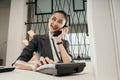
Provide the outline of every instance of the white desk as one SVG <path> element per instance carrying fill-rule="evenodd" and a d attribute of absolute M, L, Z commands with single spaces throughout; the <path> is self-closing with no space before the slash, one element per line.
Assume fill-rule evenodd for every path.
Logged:
<path fill-rule="evenodd" d="M 37 72 L 30 71 L 24 70 L 15 69 L 14 71 L 10 72 L 0 73 L 0 80 L 95 80 L 94 77 L 93 73 L 92 72 L 88 72 L 87 73 L 86 68 L 83 72 L 79 73 L 66 76 L 59 76 L 61 77 L 55 76 L 44 74 Z"/>

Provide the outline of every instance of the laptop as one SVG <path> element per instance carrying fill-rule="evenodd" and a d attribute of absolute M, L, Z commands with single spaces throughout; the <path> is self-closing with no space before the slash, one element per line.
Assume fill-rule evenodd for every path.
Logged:
<path fill-rule="evenodd" d="M 6 72 L 10 72 L 14 70 L 15 68 L 16 67 L 8 66 L 0 66 L 0 73 Z"/>
<path fill-rule="evenodd" d="M 83 71 L 86 65 L 86 64 L 82 62 L 83 63 L 61 63 L 53 64 L 49 64 L 43 65 L 37 68 L 37 70 L 41 73 L 52 75 L 59 76 L 69 75 L 74 73 L 78 73 Z"/>

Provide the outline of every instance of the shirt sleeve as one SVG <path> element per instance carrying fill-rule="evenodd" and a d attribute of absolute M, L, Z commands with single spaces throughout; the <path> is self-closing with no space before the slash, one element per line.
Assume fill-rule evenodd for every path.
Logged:
<path fill-rule="evenodd" d="M 64 44 L 63 44 L 66 51 L 70 56 L 72 59 L 72 55 L 70 54 L 71 52 L 69 48 L 69 42 L 66 40 L 64 40 Z"/>
<path fill-rule="evenodd" d="M 30 40 L 29 45 L 24 48 L 21 54 L 18 58 L 17 60 L 20 59 L 18 60 L 22 60 L 26 62 L 27 62 L 32 58 L 34 50 L 35 51 L 37 51 L 38 47 L 38 39 L 37 41 L 38 36 L 36 34 L 31 41 Z"/>

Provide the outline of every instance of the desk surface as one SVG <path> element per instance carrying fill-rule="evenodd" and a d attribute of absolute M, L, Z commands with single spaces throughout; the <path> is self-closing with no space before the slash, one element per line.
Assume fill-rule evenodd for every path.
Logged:
<path fill-rule="evenodd" d="M 93 74 L 94 73 L 84 71 L 80 73 L 70 75 L 66 76 L 62 76 L 58 77 L 60 76 L 55 76 L 44 74 L 37 72 L 30 71 L 24 70 L 15 69 L 14 71 L 10 72 L 0 73 L 0 80 L 95 80 Z"/>

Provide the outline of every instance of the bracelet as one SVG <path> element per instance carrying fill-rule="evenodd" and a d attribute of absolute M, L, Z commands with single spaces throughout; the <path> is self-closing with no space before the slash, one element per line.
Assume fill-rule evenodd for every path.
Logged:
<path fill-rule="evenodd" d="M 57 46 L 58 45 L 62 44 L 62 42 L 57 42 Z"/>

